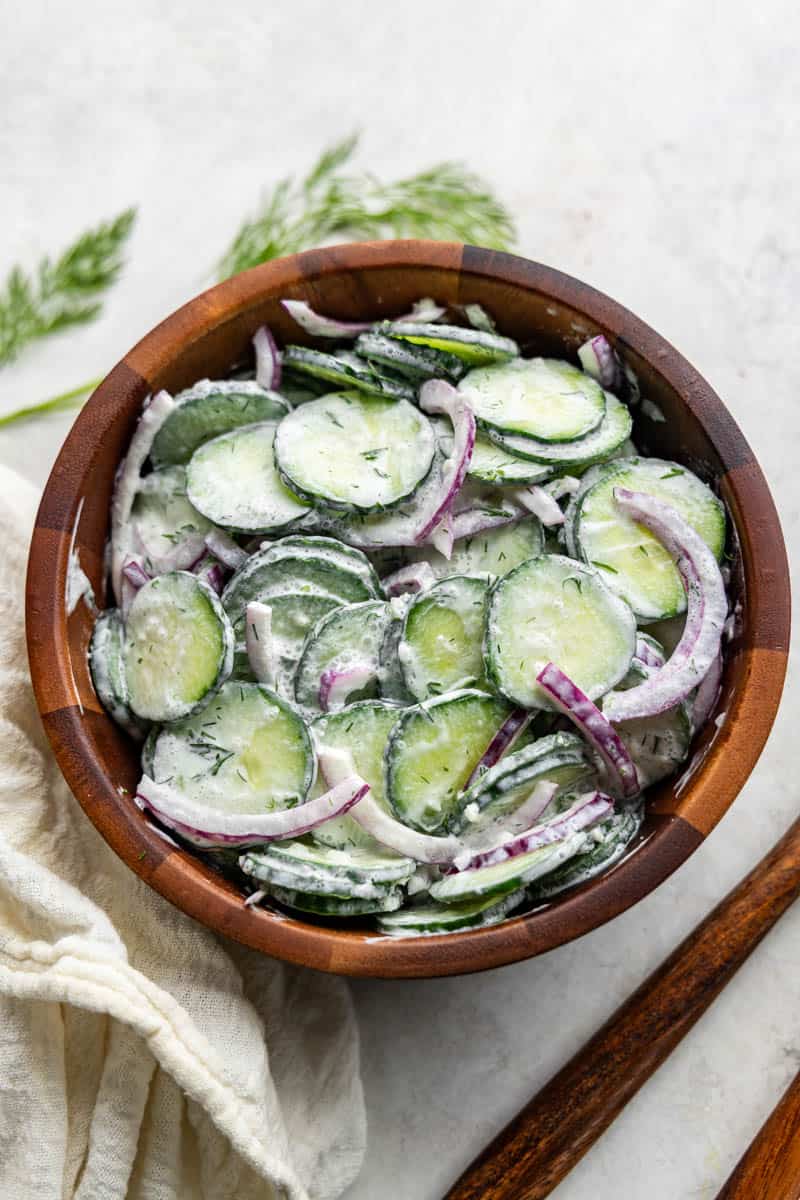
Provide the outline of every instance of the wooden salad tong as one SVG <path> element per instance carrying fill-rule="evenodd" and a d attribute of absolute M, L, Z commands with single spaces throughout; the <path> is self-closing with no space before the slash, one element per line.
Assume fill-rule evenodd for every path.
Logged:
<path fill-rule="evenodd" d="M 681 1041 L 800 892 L 800 822 L 799 818 L 764 859 L 738 884 L 480 1154 L 447 1193 L 444 1200 L 540 1200 L 547 1197 L 604 1132 L 627 1103 Z M 719 1194 L 719 1200 L 800 1200 L 800 1079 L 798 1075 Z"/>

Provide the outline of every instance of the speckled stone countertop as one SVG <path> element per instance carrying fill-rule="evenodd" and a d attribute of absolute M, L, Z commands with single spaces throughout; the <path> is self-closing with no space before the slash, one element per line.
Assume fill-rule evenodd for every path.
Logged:
<path fill-rule="evenodd" d="M 392 8 L 360 0 L 327 7 L 309 0 L 168 6 L 154 0 L 119 6 L 86 0 L 76 8 L 31 0 L 12 14 L 0 50 L 0 269 L 58 247 L 86 225 L 136 202 L 141 208 L 129 265 L 100 322 L 29 353 L 0 375 L 0 413 L 68 388 L 107 369 L 161 317 L 212 281 L 213 264 L 241 219 L 279 174 L 304 167 L 321 146 L 359 125 L 364 132 L 362 161 L 381 175 L 400 175 L 442 158 L 464 158 L 486 175 L 518 216 L 521 252 L 585 279 L 630 307 L 681 349 L 718 390 L 749 438 L 773 487 L 792 552 L 798 546 L 800 423 L 798 388 L 800 265 L 797 10 L 781 0 L 766 5 L 626 2 L 539 4 L 502 0 L 488 11 L 450 0 Z M 353 988 L 361 1022 L 370 1136 L 366 1168 L 346 1200 L 437 1200 L 470 1158 L 775 840 L 796 813 L 798 672 L 792 661 L 786 697 L 772 739 L 746 790 L 704 847 L 662 889 L 608 926 L 537 960 L 470 978 L 408 983 L 357 982 Z M 686 1041 L 557 1192 L 558 1200 L 711 1198 L 800 1063 L 800 909 L 786 916 Z M 66 415 L 0 433 L 0 459 L 42 483 L 71 420 Z"/>

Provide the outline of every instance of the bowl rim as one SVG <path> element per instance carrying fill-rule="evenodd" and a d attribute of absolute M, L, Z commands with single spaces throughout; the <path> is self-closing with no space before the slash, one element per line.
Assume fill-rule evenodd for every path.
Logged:
<path fill-rule="evenodd" d="M 280 959 L 340 974 L 391 978 L 432 977 L 490 969 L 542 953 L 592 930 L 626 910 L 667 878 L 701 843 L 729 807 L 756 764 L 777 712 L 787 661 L 790 624 L 788 565 L 778 516 L 763 475 L 740 429 L 710 386 L 668 342 L 621 305 L 590 286 L 555 269 L 515 255 L 454 243 L 405 240 L 346 244 L 273 260 L 216 285 L 188 302 L 148 333 L 104 379 L 76 420 L 58 456 L 43 493 L 30 550 L 26 598 L 27 641 L 33 684 L 39 710 L 61 771 L 90 820 L 128 866 L 172 903 L 210 928 Z M 262 908 L 244 908 L 241 894 L 187 852 L 164 842 L 117 786 L 91 748 L 85 717 L 108 721 L 104 714 L 84 714 L 78 698 L 70 657 L 64 596 L 71 536 L 81 512 L 83 477 L 102 446 L 98 415 L 112 411 L 135 386 L 143 397 L 160 370 L 201 336 L 277 292 L 313 300 L 313 281 L 332 274 L 421 267 L 458 273 L 458 281 L 482 278 L 530 291 L 584 314 L 591 325 L 660 375 L 703 426 L 723 464 L 726 496 L 740 539 L 744 568 L 747 638 L 737 653 L 745 656 L 745 681 L 722 728 L 714 730 L 681 779 L 680 814 L 657 806 L 650 836 L 610 871 L 552 903 L 485 929 L 428 937 L 397 938 L 318 925 Z"/>

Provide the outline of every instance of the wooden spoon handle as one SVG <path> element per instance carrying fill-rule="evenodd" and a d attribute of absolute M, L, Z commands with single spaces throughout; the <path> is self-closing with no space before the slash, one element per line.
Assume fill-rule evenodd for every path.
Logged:
<path fill-rule="evenodd" d="M 761 1129 L 718 1195 L 717 1200 L 800 1200 L 800 1073 L 790 1085 L 779 1103 Z"/>
<path fill-rule="evenodd" d="M 800 819 L 752 872 L 734 889 L 611 1017 L 602 1029 L 559 1071 L 475 1160 L 446 1195 L 445 1200 L 540 1200 L 548 1195 L 596 1141 L 640 1087 L 652 1075 L 717 996 L 758 943 L 800 893 Z"/>

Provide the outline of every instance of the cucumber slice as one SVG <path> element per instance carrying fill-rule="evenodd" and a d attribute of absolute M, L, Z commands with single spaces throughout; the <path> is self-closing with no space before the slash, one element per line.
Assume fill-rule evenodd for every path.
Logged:
<path fill-rule="evenodd" d="M 657 716 L 616 723 L 615 727 L 627 747 L 636 767 L 642 789 L 646 788 L 673 774 L 688 757 L 692 733 L 690 704 L 686 701 Z"/>
<path fill-rule="evenodd" d="M 468 471 L 468 477 L 488 484 L 499 485 L 522 485 L 540 483 L 550 478 L 554 469 L 548 465 L 530 461 L 507 450 L 504 446 L 498 445 L 485 436 L 477 435 Z"/>
<path fill-rule="evenodd" d="M 497 698 L 472 688 L 426 701 L 402 712 L 392 731 L 386 751 L 387 793 L 395 814 L 408 825 L 423 832 L 437 833 L 445 829 L 461 803 L 461 792 L 495 734 L 509 714 L 510 708 Z"/>
<path fill-rule="evenodd" d="M 468 369 L 463 360 L 454 354 L 421 345 L 416 345 L 374 332 L 366 332 L 357 337 L 354 347 L 356 354 L 373 364 L 386 368 L 409 379 L 416 384 L 435 378 L 444 379 L 454 384 L 461 379 Z"/>
<path fill-rule="evenodd" d="M 619 510 L 613 498 L 614 488 L 619 487 L 651 495 L 670 504 L 705 541 L 717 558 L 721 558 L 725 546 L 726 524 L 724 507 L 712 491 L 688 469 L 672 462 L 651 458 L 620 459 L 609 466 L 592 486 L 585 490 L 573 516 L 573 535 L 575 548 L 582 559 L 598 567 L 609 587 L 626 600 L 642 622 L 649 622 L 671 617 L 686 610 L 686 596 L 679 574 L 671 556 L 652 533 Z"/>
<path fill-rule="evenodd" d="M 271 609 L 271 630 L 273 654 L 276 661 L 276 689 L 284 699 L 294 702 L 294 672 L 305 640 L 310 630 L 320 619 L 343 603 L 341 597 L 324 594 L 290 593 L 270 594 L 265 601 Z M 246 648 L 245 611 L 233 623 L 236 642 L 234 673 L 236 678 L 253 679 Z"/>
<path fill-rule="evenodd" d="M 508 894 L 498 899 L 494 897 L 465 901 L 458 904 L 442 905 L 434 904 L 405 908 L 396 913 L 377 917 L 379 931 L 394 936 L 432 935 L 483 928 L 499 923 L 525 900 L 525 889 Z"/>
<path fill-rule="evenodd" d="M 201 444 L 237 427 L 268 421 L 279 421 L 289 410 L 289 404 L 275 392 L 266 390 L 254 381 L 237 379 L 217 381 L 204 380 L 174 396 L 175 406 L 156 434 L 151 451 L 151 460 L 156 467 L 187 463 L 195 451 Z"/>
<path fill-rule="evenodd" d="M 430 471 L 435 451 L 434 430 L 425 415 L 408 402 L 366 398 L 354 393 L 331 393 L 296 410 L 280 423 L 275 439 L 275 460 L 282 478 L 292 490 L 312 501 L 321 501 L 329 506 L 362 512 L 379 511 L 409 498 Z"/>
<path fill-rule="evenodd" d="M 244 872 L 264 882 L 320 895 L 346 895 L 356 899 L 379 899 L 395 886 L 406 882 L 413 873 L 416 865 L 413 860 L 382 852 L 379 848 L 372 850 L 361 848 L 337 849 L 308 842 L 293 841 L 271 844 L 262 851 L 250 851 L 239 861 Z"/>
<path fill-rule="evenodd" d="M 559 732 L 538 739 L 527 746 L 506 755 L 494 766 L 488 769 L 463 795 L 461 810 L 452 825 L 453 832 L 461 832 L 468 829 L 472 832 L 502 818 L 517 808 L 531 793 L 539 782 L 546 780 L 558 784 L 560 789 L 573 788 L 594 773 L 594 767 L 588 755 L 586 744 L 578 735 L 567 732 Z M 477 820 L 466 822 L 462 814 L 473 805 L 477 805 L 480 814 Z"/>
<path fill-rule="evenodd" d="M 403 633 L 405 614 L 411 601 L 411 596 L 393 597 L 390 602 L 391 618 L 387 626 L 383 644 L 379 656 L 379 674 L 378 678 L 380 694 L 383 698 L 406 704 L 411 702 L 412 698 L 406 686 L 399 655 L 399 648 Z"/>
<path fill-rule="evenodd" d="M 488 589 L 487 580 L 465 576 L 455 576 L 444 580 L 415 598 L 408 609 L 398 653 L 405 683 L 412 696 L 418 700 L 471 685 L 485 686 L 482 647 Z"/>
<path fill-rule="evenodd" d="M 471 406 L 479 425 L 507 436 L 516 435 L 550 443 L 572 442 L 585 436 L 600 425 L 607 409 L 604 391 L 595 381 L 571 364 L 559 360 L 539 358 L 529 359 L 516 358 L 505 364 L 471 371 L 460 383 L 458 389 Z"/>
<path fill-rule="evenodd" d="M 388 337 L 456 356 L 467 364 L 474 367 L 503 362 L 514 358 L 519 352 L 518 344 L 509 338 L 505 338 L 487 331 L 457 326 L 404 322 L 384 322 L 376 327 L 376 331 Z"/>
<path fill-rule="evenodd" d="M 127 617 L 123 655 L 130 707 L 138 717 L 159 722 L 175 721 L 188 716 L 207 703 L 231 672 L 234 646 L 233 630 L 218 597 L 208 586 L 187 572 L 173 572 L 152 579 L 136 593 Z"/>
<path fill-rule="evenodd" d="M 444 903 L 459 902 L 471 899 L 497 897 L 514 892 L 553 870 L 579 853 L 586 845 L 587 835 L 580 831 L 557 843 L 551 844 L 491 866 L 468 869 L 448 875 L 431 885 L 430 894 L 433 899 Z"/>
<path fill-rule="evenodd" d="M 145 557 L 145 567 L 150 574 L 158 573 L 167 563 L 174 569 L 190 569 L 205 552 L 205 536 L 213 527 L 212 523 L 191 504 L 187 497 L 186 470 L 181 466 L 173 466 L 153 471 L 143 478 L 133 503 L 131 516 Z"/>
<path fill-rule="evenodd" d="M 273 450 L 276 427 L 272 422 L 239 427 L 202 445 L 191 458 L 187 470 L 187 493 L 191 503 L 214 523 L 236 532 L 258 533 L 285 528 L 306 514 L 309 509 L 286 488 L 275 469 Z"/>
<path fill-rule="evenodd" d="M 363 603 L 339 607 L 320 619 L 309 633 L 298 663 L 295 675 L 295 699 L 302 708 L 311 713 L 322 711 L 319 696 L 322 677 L 327 670 L 345 670 L 351 667 L 363 665 L 373 667 L 374 687 L 377 691 L 379 659 L 387 627 L 392 615 L 388 603 L 381 601 L 368 601 Z"/>
<path fill-rule="evenodd" d="M 355 603 L 373 598 L 375 594 L 373 580 L 358 562 L 351 565 L 343 556 L 338 558 L 314 548 L 292 545 L 287 540 L 267 546 L 250 557 L 231 578 L 222 595 L 222 604 L 233 620 L 239 620 L 251 601 L 269 603 L 272 596 L 285 593 L 327 596 L 337 598 L 340 603 Z"/>
<path fill-rule="evenodd" d="M 548 466 L 552 471 L 578 470 L 607 459 L 618 453 L 625 444 L 630 434 L 633 422 L 629 409 L 611 393 L 605 392 L 606 405 L 605 416 L 596 428 L 578 440 L 563 442 L 553 442 L 502 434 L 496 430 L 490 430 L 488 435 L 498 452 L 524 460 L 542 467 Z"/>
<path fill-rule="evenodd" d="M 400 889 L 388 889 L 377 899 L 360 899 L 347 895 L 318 895 L 305 891 L 300 891 L 270 884 L 267 890 L 273 899 L 288 907 L 320 916 L 342 918 L 397 911 L 403 903 L 404 895 Z"/>
<path fill-rule="evenodd" d="M 528 897 L 533 901 L 543 901 L 569 888 L 587 882 L 619 861 L 623 856 L 641 827 L 644 813 L 641 805 L 616 811 L 610 818 L 589 831 L 586 849 L 532 885 Z"/>
<path fill-rule="evenodd" d="M 544 540 L 541 524 L 536 517 L 530 516 L 511 524 L 492 529 L 455 543 L 450 560 L 428 547 L 409 551 L 409 557 L 412 561 L 427 560 L 440 579 L 454 574 L 490 578 L 506 574 L 524 561 L 542 555 Z"/>
<path fill-rule="evenodd" d="M 94 686 L 99 700 L 112 719 L 139 742 L 147 732 L 147 724 L 138 720 L 129 707 L 127 685 L 125 679 L 123 656 L 124 626 L 121 615 L 117 609 L 109 609 L 100 613 L 95 623 L 89 649 L 89 665 Z"/>
<path fill-rule="evenodd" d="M 362 551 L 346 544 L 335 538 L 302 534 L 287 535 L 278 541 L 262 543 L 260 549 L 264 555 L 264 562 L 297 554 L 309 554 L 330 562 L 344 571 L 355 571 L 363 581 L 369 595 L 375 598 L 383 598 L 383 590 L 378 576 L 372 564 Z"/>
<path fill-rule="evenodd" d="M 309 734 L 299 715 L 274 693 L 260 684 L 229 681 L 201 713 L 161 731 L 152 750 L 152 769 L 157 782 L 169 781 L 175 788 L 211 810 L 249 814 L 293 807 L 305 800 L 313 780 L 315 760 Z"/>
<path fill-rule="evenodd" d="M 384 766 L 384 754 L 389 737 L 401 711 L 397 706 L 373 700 L 355 703 L 336 713 L 319 717 L 311 725 L 312 737 L 318 749 L 346 750 L 351 754 L 356 771 L 370 786 L 371 794 L 375 801 L 388 811 L 389 806 L 385 791 Z M 314 840 L 327 846 L 343 849 L 351 847 L 378 848 L 378 843 L 348 814 L 329 820 L 314 830 Z M 317 788 L 320 792 L 325 790 L 323 781 L 318 781 Z"/>
<path fill-rule="evenodd" d="M 347 352 L 332 354 L 290 344 L 283 350 L 283 366 L 288 372 L 333 384 L 340 388 L 355 389 L 373 396 L 387 399 L 412 401 L 415 397 L 415 390 L 408 382 L 375 370 L 363 360 Z"/>
<path fill-rule="evenodd" d="M 636 623 L 630 608 L 606 587 L 598 572 L 564 556 L 549 554 L 525 562 L 495 583 L 490 594 L 485 645 L 487 675 L 498 690 L 519 705 L 553 710 L 553 703 L 536 682 L 536 676 L 549 660 L 555 663 L 594 701 L 612 688 L 627 673 L 635 649 Z"/>

